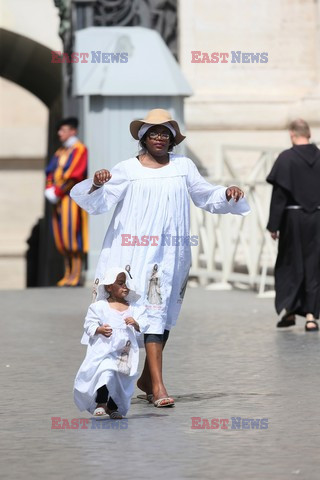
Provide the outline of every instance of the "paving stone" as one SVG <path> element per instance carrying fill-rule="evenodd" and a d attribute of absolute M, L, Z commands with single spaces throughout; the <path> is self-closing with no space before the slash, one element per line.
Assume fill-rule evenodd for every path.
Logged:
<path fill-rule="evenodd" d="M 319 452 L 319 333 L 304 333 L 304 319 L 298 319 L 297 326 L 287 330 L 277 330 L 272 299 L 259 299 L 252 291 L 207 291 L 200 288 L 188 289 L 178 325 L 172 331 L 165 350 L 164 376 L 168 390 L 176 399 L 176 408 L 158 409 L 135 397 L 140 391 L 135 392 L 127 422 L 92 421 L 89 414 L 79 412 L 73 402 L 72 388 L 75 375 L 85 355 L 85 347 L 80 344 L 83 321 L 91 295 L 90 289 L 69 289 L 47 288 L 0 292 L 1 311 L 1 417 L 0 450 L 4 459 L 1 472 L 4 479 L 115 479 L 187 479 L 191 478 L 232 480 L 236 479 L 275 480 L 299 479 L 314 480 L 319 478 L 320 457 Z M 87 428 L 67 429 L 52 429 L 52 416 L 67 419 L 88 419 Z M 246 419 L 267 419 L 267 428 L 232 428 L 232 417 L 240 417 L 240 427 L 251 425 Z M 222 419 L 228 428 L 205 429 L 192 429 L 192 417 L 198 417 L 197 424 L 209 426 L 213 418 Z M 145 354 L 141 349 L 141 369 Z"/>

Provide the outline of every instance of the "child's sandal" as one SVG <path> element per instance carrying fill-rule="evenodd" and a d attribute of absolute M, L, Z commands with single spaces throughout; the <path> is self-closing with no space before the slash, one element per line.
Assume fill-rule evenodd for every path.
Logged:
<path fill-rule="evenodd" d="M 113 412 L 109 412 L 109 415 L 110 419 L 121 419 L 124 417 L 118 412 L 120 411 L 111 411 Z"/>

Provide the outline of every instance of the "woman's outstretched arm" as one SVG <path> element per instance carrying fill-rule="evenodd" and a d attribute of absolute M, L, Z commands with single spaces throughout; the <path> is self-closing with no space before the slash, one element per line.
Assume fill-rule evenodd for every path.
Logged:
<path fill-rule="evenodd" d="M 70 193 L 71 198 L 82 208 L 90 214 L 96 215 L 104 213 L 108 211 L 114 206 L 118 204 L 124 197 L 127 190 L 130 184 L 123 162 L 119 162 L 110 172 L 105 169 L 100 170 L 96 172 L 93 179 L 84 180 L 73 187 Z"/>

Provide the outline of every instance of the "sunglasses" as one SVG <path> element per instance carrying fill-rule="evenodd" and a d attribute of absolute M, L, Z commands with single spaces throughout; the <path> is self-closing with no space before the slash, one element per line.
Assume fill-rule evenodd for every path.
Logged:
<path fill-rule="evenodd" d="M 158 132 L 152 131 L 147 133 L 148 137 L 153 140 L 159 138 L 165 140 L 169 140 L 170 138 L 170 134 L 165 132 Z"/>

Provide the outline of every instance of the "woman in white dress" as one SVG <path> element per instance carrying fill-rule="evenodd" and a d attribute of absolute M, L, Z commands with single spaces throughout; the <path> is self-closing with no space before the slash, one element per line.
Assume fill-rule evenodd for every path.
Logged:
<path fill-rule="evenodd" d="M 105 169 L 95 172 L 94 178 L 79 183 L 71 190 L 71 197 L 90 214 L 98 214 L 103 213 L 116 206 L 114 214 L 105 237 L 96 272 L 96 279 L 103 278 L 105 270 L 115 265 L 130 265 L 130 271 L 141 294 L 140 304 L 146 307 L 149 327 L 144 337 L 146 352 L 146 362 L 138 386 L 157 407 L 174 406 L 174 399 L 169 396 L 162 379 L 162 352 L 171 328 L 175 325 L 180 311 L 182 300 L 181 295 L 191 264 L 190 217 L 190 196 L 195 205 L 212 213 L 228 213 L 245 215 L 251 212 L 242 192 L 237 186 L 226 187 L 209 184 L 199 173 L 195 165 L 189 158 L 171 153 L 173 147 L 185 140 L 176 121 L 172 119 L 169 112 L 161 109 L 155 109 L 150 111 L 145 119 L 131 121 L 130 128 L 132 136 L 140 142 L 141 149 L 139 155 L 118 163 L 110 172 Z M 152 303 L 148 299 L 150 284 L 157 276 L 157 302 Z M 153 271 L 157 264 L 157 272 Z"/>

